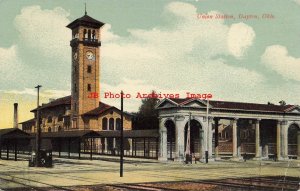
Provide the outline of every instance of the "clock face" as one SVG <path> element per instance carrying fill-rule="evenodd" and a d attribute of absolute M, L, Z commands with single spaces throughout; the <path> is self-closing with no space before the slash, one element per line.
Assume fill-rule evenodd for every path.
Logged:
<path fill-rule="evenodd" d="M 76 51 L 73 55 L 74 60 L 76 60 L 78 55 L 77 56 L 77 52 Z"/>
<path fill-rule="evenodd" d="M 86 54 L 86 58 L 89 60 L 93 60 L 94 59 L 94 55 L 91 51 L 87 51 Z"/>

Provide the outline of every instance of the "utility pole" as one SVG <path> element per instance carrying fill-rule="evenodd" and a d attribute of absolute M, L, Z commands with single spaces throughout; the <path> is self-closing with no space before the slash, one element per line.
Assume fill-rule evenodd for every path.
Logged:
<path fill-rule="evenodd" d="M 205 159 L 206 163 L 208 163 L 208 149 L 209 135 L 210 128 L 209 125 L 209 120 L 208 116 L 209 112 L 209 99 L 207 99 L 207 103 L 206 114 L 207 125 L 206 138 L 207 142 L 206 140 L 206 144 Z"/>
<path fill-rule="evenodd" d="M 120 177 L 123 177 L 123 160 L 124 150 L 123 141 L 124 137 L 123 132 L 123 94 L 124 94 L 122 90 L 121 93 L 121 122 L 120 127 L 121 125 L 120 132 Z"/>
<path fill-rule="evenodd" d="M 40 156 L 40 151 L 41 135 L 40 123 L 39 108 L 39 94 L 40 88 L 43 86 L 39 85 L 34 88 L 37 88 L 37 106 L 36 123 L 36 142 L 35 140 L 36 144 L 35 147 L 36 155 L 35 166 L 38 167 L 40 166 L 40 160 L 39 162 Z"/>

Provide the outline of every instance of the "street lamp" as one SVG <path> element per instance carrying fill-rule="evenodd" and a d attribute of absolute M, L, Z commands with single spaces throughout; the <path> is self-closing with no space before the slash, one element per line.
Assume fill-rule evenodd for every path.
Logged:
<path fill-rule="evenodd" d="M 122 90 L 121 93 L 121 114 L 120 135 L 121 139 L 120 137 L 120 177 L 123 177 L 123 157 L 124 153 L 123 138 L 124 140 L 123 131 L 123 94 L 124 94 Z"/>
<path fill-rule="evenodd" d="M 34 88 L 37 88 L 37 106 L 36 123 L 36 142 L 35 149 L 36 153 L 35 166 L 38 167 L 40 166 L 40 160 L 39 162 L 40 156 L 40 147 L 41 139 L 40 141 L 41 135 L 40 123 L 39 108 L 39 94 L 40 88 L 43 86 L 39 85 Z"/>
<path fill-rule="evenodd" d="M 206 114 L 207 125 L 206 138 L 207 138 L 206 145 L 205 158 L 205 162 L 208 163 L 208 149 L 209 135 L 209 129 L 210 131 L 209 122 L 208 116 L 209 110 L 209 99 L 207 99 L 207 103 Z"/>

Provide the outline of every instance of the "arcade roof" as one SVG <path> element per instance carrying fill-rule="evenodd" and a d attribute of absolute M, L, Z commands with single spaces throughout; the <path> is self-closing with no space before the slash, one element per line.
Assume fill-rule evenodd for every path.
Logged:
<path fill-rule="evenodd" d="M 7 139 L 22 138 L 28 138 L 29 136 L 29 134 L 17 128 L 7 128 L 5 129 L 0 129 L 0 139 Z"/>
<path fill-rule="evenodd" d="M 277 112 L 281 113 L 290 112 L 294 110 L 295 109 L 299 109 L 299 106 L 295 105 L 285 105 L 265 104 L 239 102 L 219 101 L 209 100 L 210 109 L 235 110 L 255 111 L 268 112 Z M 175 105 L 173 106 L 180 107 L 189 106 L 190 103 L 196 101 L 203 103 L 206 107 L 207 103 L 207 100 L 202 100 L 194 98 L 181 98 L 183 99 L 177 98 L 179 99 L 171 98 L 167 98 L 160 102 L 158 106 L 159 107 L 164 101 L 168 101 L 173 104 Z"/>

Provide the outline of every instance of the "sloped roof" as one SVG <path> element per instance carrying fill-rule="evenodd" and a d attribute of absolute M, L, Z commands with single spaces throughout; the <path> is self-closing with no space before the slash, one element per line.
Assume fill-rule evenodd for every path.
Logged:
<path fill-rule="evenodd" d="M 237 110 L 252 111 L 271 112 L 279 112 L 281 113 L 288 112 L 297 107 L 296 105 L 285 105 L 265 104 L 252 103 L 240 102 L 219 101 L 217 101 L 211 100 L 210 99 L 209 104 L 211 107 L 211 109 Z M 195 98 L 185 98 L 181 99 L 179 98 L 175 99 L 173 98 L 168 99 L 178 104 L 178 106 L 183 106 L 187 103 L 189 103 L 189 100 L 195 100 Z M 207 103 L 207 100 L 201 100 L 206 103 Z"/>
<path fill-rule="evenodd" d="M 72 130 L 70 131 L 49 132 L 42 132 L 41 135 L 42 138 L 71 138 L 88 137 L 98 137 L 99 135 L 100 134 L 95 131 L 91 130 Z M 35 137 L 35 133 L 31 133 L 31 137 Z"/>
<path fill-rule="evenodd" d="M 117 108 L 113 106 L 111 106 L 102 102 L 99 102 L 99 107 L 96 108 L 83 114 L 83 115 L 88 116 L 97 116 L 104 113 L 105 112 L 109 110 L 114 110 L 119 112 L 121 111 Z M 123 111 L 124 115 L 129 116 L 134 116 L 130 114 L 129 113 L 124 111 L 124 113 Z"/>
<path fill-rule="evenodd" d="M 98 28 L 102 27 L 105 23 L 102 22 L 95 19 L 91 17 L 86 14 L 84 16 L 79 18 L 75 20 L 66 26 L 71 29 L 72 29 L 80 25 L 83 26 L 93 27 Z"/>
<path fill-rule="evenodd" d="M 154 130 L 124 130 L 123 132 L 123 136 L 126 138 L 155 138 L 159 137 L 159 133 L 157 129 L 152 129 Z M 118 130 L 106 130 L 104 131 L 97 131 L 100 135 L 102 137 L 120 137 L 120 131 Z"/>
<path fill-rule="evenodd" d="M 70 105 L 71 103 L 71 95 L 68 96 L 56 99 L 46 104 L 43 104 L 41 107 L 40 105 L 40 109 L 43 109 L 57 106 L 62 105 Z M 37 108 L 36 108 L 32 110 L 30 111 L 33 112 L 37 110 Z"/>
<path fill-rule="evenodd" d="M 31 119 L 30 119 L 26 121 L 20 123 L 18 124 L 30 123 L 34 123 L 35 122 L 35 118 Z"/>
<path fill-rule="evenodd" d="M 25 132 L 20 129 L 16 128 L 7 128 L 5 129 L 0 129 L 0 136 L 1 140 L 3 138 L 7 139 L 8 138 L 24 138 L 29 137 L 29 134 Z"/>
<path fill-rule="evenodd" d="M 292 107 L 294 107 L 294 105 L 282 105 L 264 104 L 250 103 L 234 102 L 216 101 L 209 101 L 209 105 L 210 104 L 214 107 L 212 108 L 221 109 L 228 109 L 247 110 L 263 111 L 274 112 L 284 112 L 288 109 Z"/>
<path fill-rule="evenodd" d="M 113 108 L 113 106 L 111 106 L 102 102 L 100 102 L 99 105 L 100 106 L 92 110 L 85 113 L 84 115 L 98 115 L 106 111 L 111 108 Z"/>

